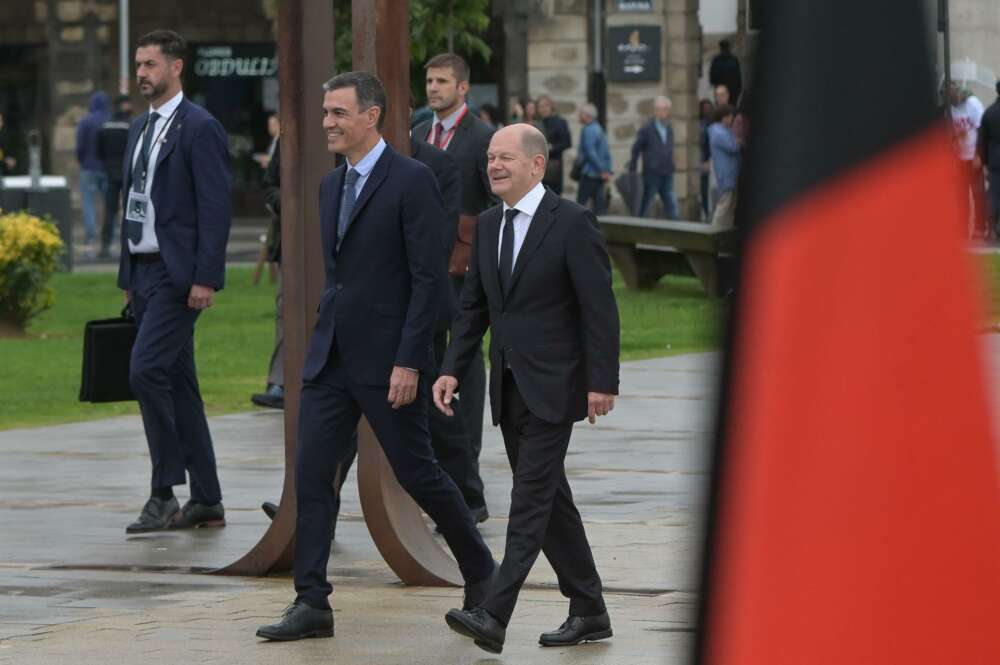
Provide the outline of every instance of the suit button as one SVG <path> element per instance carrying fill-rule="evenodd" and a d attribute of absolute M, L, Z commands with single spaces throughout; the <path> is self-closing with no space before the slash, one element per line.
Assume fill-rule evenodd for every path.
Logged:
<path fill-rule="evenodd" d="M 339 291 L 343 289 L 343 285 L 342 283 L 338 283 L 337 285 L 336 283 L 336 290 L 338 290 Z"/>

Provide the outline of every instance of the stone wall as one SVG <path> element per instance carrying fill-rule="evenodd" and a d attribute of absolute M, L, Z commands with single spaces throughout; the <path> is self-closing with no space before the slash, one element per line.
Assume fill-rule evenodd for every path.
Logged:
<path fill-rule="evenodd" d="M 632 144 L 639 127 L 651 116 L 653 99 L 660 94 L 667 94 L 673 101 L 673 124 L 676 138 L 675 161 L 678 167 L 675 183 L 683 217 L 697 220 L 700 160 L 696 94 L 701 53 L 698 17 L 698 0 L 654 0 L 652 13 L 618 13 L 614 0 L 605 0 L 605 22 L 608 27 L 624 25 L 657 25 L 662 26 L 661 81 L 653 83 L 608 83 L 606 90 L 608 125 L 607 129 L 615 174 L 625 171 Z M 584 0 L 539 0 L 529 25 L 528 44 L 528 83 L 531 96 L 547 93 L 554 99 L 561 113 L 570 123 L 575 148 L 567 153 L 564 165 L 567 171 L 575 157 L 580 128 L 576 115 L 579 107 L 587 101 L 587 84 L 593 58 L 588 30 L 588 3 Z M 566 195 L 575 194 L 575 184 L 567 180 Z M 612 210 L 622 211 L 621 199 L 615 196 Z"/>

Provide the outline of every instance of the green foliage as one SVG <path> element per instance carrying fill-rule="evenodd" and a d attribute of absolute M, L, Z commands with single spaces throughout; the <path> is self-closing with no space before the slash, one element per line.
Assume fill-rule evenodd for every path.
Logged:
<path fill-rule="evenodd" d="M 493 51 L 481 36 L 489 25 L 489 0 L 409 0 L 410 16 L 411 89 L 418 100 L 424 98 L 423 65 L 433 55 L 450 50 L 466 57 L 477 56 L 488 62 Z M 338 72 L 350 71 L 352 67 L 353 36 L 351 29 L 351 0 L 334 0 L 335 26 L 335 67 Z"/>
<path fill-rule="evenodd" d="M 48 285 L 49 279 L 56 270 L 58 260 L 63 250 L 63 244 L 55 225 L 25 212 L 0 215 L 0 317 L 12 322 L 22 328 L 34 317 L 54 304 L 54 293 Z"/>
<path fill-rule="evenodd" d="M 78 402 L 83 330 L 86 320 L 115 316 L 123 304 L 113 274 L 57 273 L 51 280 L 59 297 L 56 305 L 33 321 L 27 338 L 0 339 L 3 379 L 0 383 L 0 429 L 78 421 L 120 415 L 138 415 L 136 403 L 88 404 Z M 217 295 L 216 305 L 201 316 L 196 327 L 195 352 L 202 394 L 209 415 L 251 410 L 250 394 L 264 389 L 274 333 L 274 289 L 267 284 L 251 285 L 252 268 L 235 267 L 227 269 L 226 288 Z M 706 298 L 694 278 L 665 277 L 655 289 L 641 292 L 626 289 L 616 274 L 615 287 L 621 318 L 622 361 L 718 348 L 725 301 Z"/>

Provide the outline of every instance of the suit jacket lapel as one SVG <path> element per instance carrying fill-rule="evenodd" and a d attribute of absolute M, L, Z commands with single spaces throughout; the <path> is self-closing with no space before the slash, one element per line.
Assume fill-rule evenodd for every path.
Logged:
<path fill-rule="evenodd" d="M 359 215 L 361 211 L 370 200 L 373 194 L 381 184 L 386 177 L 393 152 L 392 148 L 387 144 L 384 151 L 367 177 L 360 195 L 356 201 L 349 220 L 345 229 L 343 238 L 346 238 L 352 225 Z"/>
<path fill-rule="evenodd" d="M 498 247 L 501 221 L 502 217 L 502 206 L 495 206 L 496 213 L 488 216 L 483 220 L 487 224 L 484 236 L 487 246 L 483 248 L 486 259 L 486 268 L 480 267 L 484 290 L 495 295 L 498 301 L 503 302 L 503 295 L 499 280 Z"/>
<path fill-rule="evenodd" d="M 510 289 L 508 293 L 508 298 L 516 287 L 519 279 L 523 273 L 526 265 L 542 243 L 546 235 L 552 226 L 553 216 L 552 212 L 558 205 L 560 198 L 547 189 L 545 194 L 536 211 L 516 259 L 511 279 Z"/>
<path fill-rule="evenodd" d="M 179 138 L 183 120 L 186 116 L 189 102 L 183 98 L 174 117 L 171 121 L 169 126 L 166 130 L 162 139 L 162 143 L 152 171 L 154 174 L 162 162 L 172 151 L 177 143 Z"/>
<path fill-rule="evenodd" d="M 334 169 L 334 177 L 331 184 L 331 190 L 323 204 L 321 212 L 321 232 L 325 253 L 333 256 L 336 252 L 336 240 L 337 226 L 346 170 L 346 166 L 342 165 Z"/>

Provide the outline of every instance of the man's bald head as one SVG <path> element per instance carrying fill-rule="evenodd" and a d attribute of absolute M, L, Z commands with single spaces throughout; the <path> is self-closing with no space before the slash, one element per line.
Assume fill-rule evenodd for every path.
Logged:
<path fill-rule="evenodd" d="M 544 176 L 546 164 L 548 160 L 548 143 L 541 131 L 527 123 L 516 123 L 500 129 L 493 135 L 487 154 L 490 182 L 493 193 L 512 206 L 540 182 Z"/>

